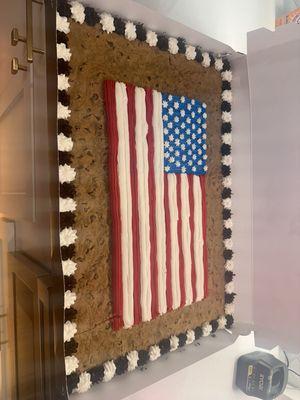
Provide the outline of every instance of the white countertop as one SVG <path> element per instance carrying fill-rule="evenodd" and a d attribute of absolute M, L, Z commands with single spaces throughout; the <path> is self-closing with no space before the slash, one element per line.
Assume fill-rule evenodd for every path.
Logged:
<path fill-rule="evenodd" d="M 87 394 L 72 395 L 70 399 L 87 400 L 105 399 L 114 400 L 186 400 L 211 400 L 241 400 L 250 398 L 236 388 L 234 384 L 236 361 L 240 355 L 260 349 L 255 346 L 254 333 L 238 337 L 232 344 L 233 337 L 224 331 L 219 331 L 216 338 L 204 338 L 199 341 L 173 353 L 164 356 L 154 362 L 148 364 L 144 370 L 139 370 L 114 378 L 111 382 L 95 385 Z M 275 356 L 279 356 L 280 351 L 279 346 L 270 351 Z M 293 397 L 280 396 L 279 400 L 289 399 Z"/>

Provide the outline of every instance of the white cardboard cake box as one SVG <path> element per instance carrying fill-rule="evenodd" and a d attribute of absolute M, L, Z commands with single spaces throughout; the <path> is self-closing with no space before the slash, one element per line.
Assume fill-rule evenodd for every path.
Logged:
<path fill-rule="evenodd" d="M 231 345 L 240 334 L 249 334 L 253 329 L 255 333 L 255 345 L 269 349 L 277 345 L 293 353 L 300 353 L 300 265 L 300 95 L 300 51 L 300 25 L 295 24 L 285 25 L 273 32 L 263 29 L 248 33 L 248 55 L 239 54 L 226 45 L 167 18 L 131 0 L 85 0 L 83 2 L 100 10 L 104 10 L 128 19 L 142 22 L 148 27 L 175 37 L 184 37 L 190 44 L 199 44 L 204 48 L 217 53 L 231 53 L 230 59 L 233 72 L 232 88 L 234 97 L 232 114 L 233 120 L 233 164 L 232 169 L 233 191 L 234 247 L 236 303 L 235 322 L 232 335 L 218 331 L 217 336 L 203 339 L 203 344 L 199 346 L 187 346 L 182 350 L 163 357 L 147 367 L 147 371 L 138 371 L 116 378 L 110 383 L 97 385 L 84 395 L 80 395 L 81 400 L 108 399 L 176 399 L 178 392 L 177 378 L 182 380 L 182 386 L 185 391 L 181 398 L 186 399 L 200 398 L 205 384 L 221 385 L 222 379 L 218 373 L 213 371 L 207 357 Z M 208 366 L 207 374 L 195 380 L 192 386 L 189 380 L 198 367 L 200 360 Z M 247 398 L 232 391 L 229 395 L 223 392 L 222 399 Z M 224 359 L 224 369 L 234 370 L 229 360 Z M 253 336 L 249 335 L 250 347 L 254 345 Z M 165 392 L 166 381 L 169 392 Z"/>

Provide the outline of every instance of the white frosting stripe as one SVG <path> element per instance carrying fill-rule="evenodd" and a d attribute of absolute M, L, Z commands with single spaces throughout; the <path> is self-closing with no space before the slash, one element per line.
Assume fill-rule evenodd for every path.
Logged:
<path fill-rule="evenodd" d="M 203 246 L 202 207 L 202 194 L 199 176 L 194 175 L 193 178 L 194 207 L 194 257 L 195 261 L 196 281 L 196 301 L 203 299 L 204 295 L 204 275 L 203 252 Z"/>
<path fill-rule="evenodd" d="M 166 240 L 165 215 L 164 204 L 164 156 L 163 149 L 164 151 L 163 139 L 162 106 L 162 94 L 156 91 L 153 91 L 153 116 L 154 146 L 154 168 L 156 197 L 156 233 L 157 253 L 158 275 L 158 309 L 160 314 L 167 313 L 166 288 L 166 248 L 165 244 Z"/>
<path fill-rule="evenodd" d="M 167 174 L 168 184 L 168 198 L 169 202 L 170 222 L 171 251 L 171 281 L 173 304 L 173 309 L 180 307 L 181 297 L 180 283 L 179 270 L 179 251 L 177 229 L 178 214 L 177 201 L 177 183 L 176 174 L 170 174 Z"/>
<path fill-rule="evenodd" d="M 190 217 L 189 194 L 189 185 L 188 178 L 186 174 L 181 174 L 181 225 L 182 245 L 184 264 L 184 272 L 185 294 L 185 304 L 188 305 L 193 302 L 192 277 L 191 273 L 192 269 L 191 248 L 191 236 L 190 223 L 189 219 Z"/>
<path fill-rule="evenodd" d="M 115 86 L 116 109 L 118 136 L 118 174 L 120 194 L 121 237 L 122 265 L 123 299 L 123 320 L 125 328 L 131 327 L 134 323 L 133 292 L 133 265 L 132 242 L 132 210 L 130 172 L 130 160 L 129 137 L 128 122 L 126 85 L 122 83 L 117 82 Z"/>
<path fill-rule="evenodd" d="M 146 114 L 145 93 L 144 89 L 136 87 L 135 90 L 136 127 L 135 131 L 136 151 L 138 178 L 138 198 L 139 220 L 140 244 L 140 249 L 141 265 L 140 272 L 141 294 L 141 305 L 142 321 L 150 321 L 152 317 L 151 310 L 151 304 L 150 253 L 150 240 L 149 217 L 149 204 L 148 181 L 148 155 L 147 136 L 148 128 L 146 118 Z"/>

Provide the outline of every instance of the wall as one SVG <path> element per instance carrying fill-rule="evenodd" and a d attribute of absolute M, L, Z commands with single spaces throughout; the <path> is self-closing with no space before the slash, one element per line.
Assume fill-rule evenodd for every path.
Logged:
<path fill-rule="evenodd" d="M 232 205 L 234 227 L 233 232 L 234 247 L 235 281 L 235 290 L 238 295 L 235 304 L 235 319 L 240 322 L 253 324 L 253 274 L 252 251 L 252 176 L 251 153 L 251 126 L 247 61 L 246 56 L 239 56 L 232 61 L 233 75 L 232 87 L 233 93 L 232 123 L 233 133 L 233 139 L 232 154 L 233 158 L 232 173 L 233 206 Z"/>
<path fill-rule="evenodd" d="M 246 53 L 247 49 L 247 32 L 261 27 L 265 27 L 269 29 L 274 29 L 275 19 L 275 0 L 225 0 L 227 1 L 213 0 L 135 0 L 153 9 L 170 18 L 180 22 L 190 27 L 222 42 L 232 47 L 237 51 Z"/>
<path fill-rule="evenodd" d="M 290 352 L 298 353 L 300 349 L 299 339 L 300 323 L 300 293 L 299 289 L 300 275 L 299 261 L 300 257 L 300 173 L 300 138 L 299 134 L 300 86 L 299 74 L 300 68 L 300 25 L 290 24 L 281 27 L 274 32 L 261 29 L 250 33 L 248 43 L 249 47 L 247 59 L 248 63 L 252 129 L 253 191 L 253 254 L 254 276 L 254 319 L 259 341 L 262 347 L 278 344 Z"/>

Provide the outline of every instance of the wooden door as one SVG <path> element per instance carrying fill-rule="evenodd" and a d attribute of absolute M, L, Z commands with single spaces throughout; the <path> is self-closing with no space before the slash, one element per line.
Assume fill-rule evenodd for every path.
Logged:
<path fill-rule="evenodd" d="M 1 3 L 0 46 L 0 245 L 0 342 L 1 375 L 0 397 L 9 400 L 25 400 L 66 399 L 63 345 L 63 279 L 60 265 L 59 246 L 58 205 L 58 177 L 56 131 L 56 29 L 55 24 L 56 2 L 52 0 L 10 0 Z M 30 54 L 30 38 L 32 34 L 33 49 L 32 60 Z"/>

